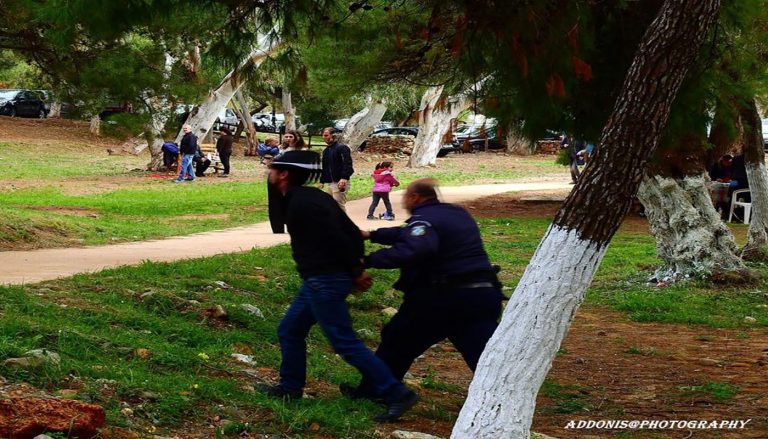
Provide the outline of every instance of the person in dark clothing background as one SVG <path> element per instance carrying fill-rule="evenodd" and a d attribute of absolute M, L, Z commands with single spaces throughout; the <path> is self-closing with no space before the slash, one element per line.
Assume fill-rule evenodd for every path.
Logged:
<path fill-rule="evenodd" d="M 193 160 L 195 164 L 195 173 L 196 177 L 205 177 L 205 172 L 210 166 L 212 162 L 202 151 L 198 143 L 196 151 L 195 156 Z"/>
<path fill-rule="evenodd" d="M 415 359 L 436 343 L 448 338 L 462 355 L 469 368 L 474 371 L 487 342 L 496 329 L 502 301 L 501 285 L 485 251 L 477 223 L 465 209 L 438 201 L 435 180 L 421 179 L 409 184 L 403 199 L 403 205 L 412 215 L 403 227 L 382 228 L 362 234 L 373 242 L 392 246 L 374 252 L 365 257 L 365 267 L 386 269 L 400 268 L 400 276 L 394 287 L 404 292 L 403 302 L 397 313 L 382 330 L 381 341 L 376 353 L 390 368 L 396 379 L 401 381 Z M 373 392 L 370 384 L 365 377 L 357 388 L 347 385 L 340 386 L 343 394 L 352 397 L 372 398 Z"/>
<path fill-rule="evenodd" d="M 182 156 L 181 164 L 179 167 L 179 175 L 173 182 L 194 181 L 195 177 L 195 171 L 193 167 L 193 162 L 198 146 L 197 138 L 191 131 L 191 127 L 188 123 L 182 127 L 182 131 L 185 133 L 181 140 L 179 149 Z"/>
<path fill-rule="evenodd" d="M 220 129 L 220 136 L 217 141 L 216 145 L 216 149 L 219 155 L 219 159 L 224 167 L 223 173 L 218 177 L 228 177 L 230 173 L 230 159 L 233 149 L 233 137 L 231 132 L 228 128 L 224 127 Z"/>
<path fill-rule="evenodd" d="M 322 133 L 323 138 L 326 143 L 326 147 L 322 153 L 322 175 L 320 179 L 320 183 L 327 186 L 328 193 L 337 201 L 341 208 L 345 210 L 345 206 L 347 198 L 347 191 L 349 187 L 349 180 L 354 172 L 351 155 L 351 150 L 347 145 L 339 143 L 331 127 L 324 129 Z"/>
<path fill-rule="evenodd" d="M 362 265 L 364 246 L 360 231 L 329 195 L 316 188 L 302 186 L 307 180 L 320 174 L 320 159 L 318 154 L 310 151 L 289 151 L 274 159 L 270 165 L 269 181 L 281 196 L 276 202 L 290 234 L 292 254 L 303 283 L 278 327 L 278 334 L 281 350 L 280 383 L 274 386 L 262 385 L 259 390 L 271 396 L 292 399 L 301 398 L 306 381 L 306 339 L 312 326 L 317 322 L 336 353 L 359 371 L 370 385 L 374 395 L 383 399 L 388 411 L 376 417 L 376 421 L 387 422 L 396 420 L 418 401 L 418 396 L 393 377 L 390 369 L 363 344 L 354 331 L 346 301 L 354 286 L 361 291 L 370 288 L 372 282 Z"/>

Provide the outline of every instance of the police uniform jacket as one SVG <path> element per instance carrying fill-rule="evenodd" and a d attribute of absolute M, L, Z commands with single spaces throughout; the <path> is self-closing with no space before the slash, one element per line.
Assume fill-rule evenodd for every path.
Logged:
<path fill-rule="evenodd" d="M 371 242 L 392 246 L 373 252 L 365 258 L 365 267 L 382 268 L 401 268 L 401 275 L 394 287 L 405 292 L 407 298 L 410 292 L 429 290 L 439 294 L 453 288 L 458 288 L 473 282 L 489 281 L 498 284 L 496 276 L 483 245 L 479 229 L 475 221 L 467 211 L 460 207 L 435 200 L 429 200 L 414 207 L 412 215 L 403 227 L 382 228 L 371 232 Z"/>
<path fill-rule="evenodd" d="M 300 276 L 305 279 L 314 275 L 348 273 L 354 278 L 362 272 L 362 260 L 364 253 L 364 243 L 359 228 L 354 224 L 331 196 L 316 188 L 300 186 L 291 188 L 285 196 L 283 204 L 285 223 L 291 238 L 292 253 Z"/>

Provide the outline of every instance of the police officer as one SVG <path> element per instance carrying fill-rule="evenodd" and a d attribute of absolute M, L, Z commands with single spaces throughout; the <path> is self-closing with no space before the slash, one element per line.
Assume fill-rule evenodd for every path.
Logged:
<path fill-rule="evenodd" d="M 404 227 L 381 228 L 370 232 L 362 232 L 364 238 L 390 247 L 376 251 L 365 257 L 365 267 L 380 268 L 400 268 L 400 277 L 394 286 L 404 292 L 404 300 L 398 312 L 382 330 L 381 341 L 376 353 L 391 369 L 396 379 L 402 380 L 414 360 L 431 346 L 446 338 L 450 340 L 461 354 L 469 368 L 474 371 L 484 347 L 496 328 L 503 298 L 496 273 L 485 251 L 477 224 L 466 210 L 457 206 L 440 202 L 436 193 L 436 182 L 431 179 L 421 179 L 409 184 L 402 203 L 411 214 Z M 370 383 L 364 378 L 358 389 L 342 384 L 341 389 L 346 396 L 372 398 Z"/>
<path fill-rule="evenodd" d="M 284 221 L 291 238 L 292 254 L 303 282 L 280 324 L 278 330 L 282 359 L 279 384 L 274 386 L 262 385 L 259 390 L 271 396 L 290 399 L 301 399 L 306 381 L 306 339 L 313 325 L 318 323 L 335 352 L 361 373 L 366 381 L 371 383 L 375 395 L 381 398 L 388 409 L 374 419 L 381 422 L 395 421 L 418 401 L 418 396 L 393 377 L 389 368 L 365 346 L 355 333 L 345 299 L 355 286 L 362 290 L 369 288 L 372 282 L 362 266 L 364 246 L 360 231 L 330 196 L 315 188 L 302 186 L 320 174 L 320 156 L 311 151 L 288 151 L 273 160 L 270 166 L 269 181 L 279 196 L 269 201 L 277 204 L 270 212 L 281 211 L 280 221 Z"/>

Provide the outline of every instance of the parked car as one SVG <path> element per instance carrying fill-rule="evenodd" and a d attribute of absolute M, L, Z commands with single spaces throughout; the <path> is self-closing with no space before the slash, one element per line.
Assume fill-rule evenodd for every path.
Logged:
<path fill-rule="evenodd" d="M 419 129 L 415 127 L 389 127 L 391 128 L 386 128 L 375 130 L 369 137 L 405 136 L 410 136 L 415 138 L 418 134 Z M 358 151 L 363 151 L 367 146 L 367 139 L 358 146 Z"/>
<path fill-rule="evenodd" d="M 128 102 L 114 102 L 108 104 L 99 114 L 100 120 L 107 120 L 115 114 L 124 113 L 132 113 L 133 109 L 132 104 Z"/>
<path fill-rule="evenodd" d="M 481 125 L 461 125 L 454 130 L 453 145 L 462 149 L 467 141 L 471 151 L 478 151 L 488 149 L 503 149 L 505 146 L 497 136 L 497 124 L 495 120 L 491 119 L 487 119 L 485 124 Z"/>
<path fill-rule="evenodd" d="M 273 118 L 273 113 L 257 113 L 252 116 L 252 120 L 255 126 L 257 131 L 275 133 L 279 132 L 285 124 L 285 116 L 281 113 L 275 113 Z"/>
<path fill-rule="evenodd" d="M 25 116 L 43 118 L 47 117 L 48 110 L 42 93 L 32 90 L 5 89 L 0 91 L 0 114 L 12 116 Z"/>
<path fill-rule="evenodd" d="M 231 130 L 239 125 L 240 120 L 232 108 L 223 108 L 220 112 L 215 121 L 214 127 L 218 128 L 221 126 L 226 126 L 231 129 Z"/>

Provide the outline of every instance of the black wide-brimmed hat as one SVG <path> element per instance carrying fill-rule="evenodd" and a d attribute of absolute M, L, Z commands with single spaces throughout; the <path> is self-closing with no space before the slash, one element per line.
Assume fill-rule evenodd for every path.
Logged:
<path fill-rule="evenodd" d="M 278 156 L 272 160 L 270 167 L 277 169 L 287 169 L 292 168 L 306 171 L 309 175 L 308 181 L 313 181 L 319 179 L 322 171 L 320 156 L 317 152 L 302 150 L 295 150 L 293 151 L 288 151 Z"/>

